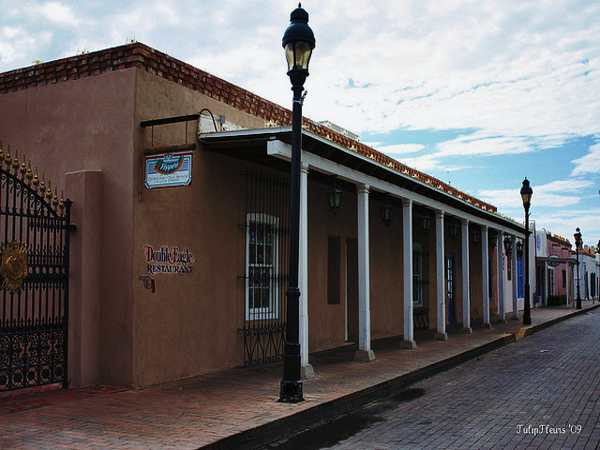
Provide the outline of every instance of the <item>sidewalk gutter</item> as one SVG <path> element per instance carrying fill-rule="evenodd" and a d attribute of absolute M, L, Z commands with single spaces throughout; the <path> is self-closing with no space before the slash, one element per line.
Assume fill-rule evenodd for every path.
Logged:
<path fill-rule="evenodd" d="M 588 312 L 600 307 L 600 302 L 587 308 L 579 310 L 575 310 L 569 314 L 555 318 L 537 325 L 532 326 L 525 329 L 524 337 L 529 336 L 533 334 L 546 328 L 568 319 Z"/>
<path fill-rule="evenodd" d="M 550 326 L 600 307 L 600 303 L 587 308 L 570 313 L 542 323 L 519 329 L 514 333 L 509 333 L 485 344 L 389 380 L 352 393 L 336 399 L 316 405 L 313 407 L 222 439 L 202 447 L 209 450 L 236 449 L 254 449 L 261 448 L 277 440 L 278 437 L 297 434 L 331 421 L 339 417 L 354 412 L 359 408 L 374 401 L 382 399 L 394 394 L 412 384 L 450 369 L 484 354 L 517 341 L 524 337 L 529 336 Z"/>

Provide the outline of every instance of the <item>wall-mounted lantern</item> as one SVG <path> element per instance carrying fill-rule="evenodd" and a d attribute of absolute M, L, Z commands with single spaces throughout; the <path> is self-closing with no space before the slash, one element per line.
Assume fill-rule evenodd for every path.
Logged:
<path fill-rule="evenodd" d="M 507 258 L 507 266 L 508 270 L 507 272 L 508 280 L 511 280 L 512 276 L 512 258 L 511 260 L 512 253 L 512 240 L 510 236 L 506 235 L 503 242 L 506 256 Z"/>
<path fill-rule="evenodd" d="M 519 257 L 523 256 L 523 243 L 522 241 L 518 241 L 516 245 L 517 252 L 517 256 Z"/>
<path fill-rule="evenodd" d="M 497 242 L 497 234 L 490 234 L 489 241 L 491 246 L 494 247 L 496 246 Z"/>
<path fill-rule="evenodd" d="M 451 222 L 449 225 L 449 233 L 451 238 L 453 239 L 457 239 L 459 234 L 460 227 L 459 226 L 456 222 Z"/>
<path fill-rule="evenodd" d="M 342 192 L 337 183 L 337 179 L 334 177 L 332 187 L 329 193 L 329 206 L 334 212 L 341 207 L 341 202 Z"/>
<path fill-rule="evenodd" d="M 423 228 L 425 231 L 429 231 L 431 228 L 431 220 L 429 217 L 425 216 L 424 218 L 423 216 Z"/>
<path fill-rule="evenodd" d="M 382 220 L 385 225 L 388 226 L 391 224 L 392 216 L 392 204 L 390 199 L 388 198 L 387 197 L 382 208 Z"/>
<path fill-rule="evenodd" d="M 481 235 L 480 230 L 476 229 L 473 229 L 472 234 L 473 242 L 475 243 L 479 243 L 481 239 Z"/>

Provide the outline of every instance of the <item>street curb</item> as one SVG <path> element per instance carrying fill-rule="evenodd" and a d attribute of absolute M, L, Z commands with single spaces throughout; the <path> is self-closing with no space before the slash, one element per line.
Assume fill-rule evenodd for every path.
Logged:
<path fill-rule="evenodd" d="M 600 307 L 600 303 L 587 309 L 577 310 L 572 313 L 550 320 L 541 324 L 523 328 L 482 345 L 392 379 L 330 401 L 315 406 L 297 413 L 224 438 L 200 448 L 209 450 L 236 449 L 242 448 L 249 449 L 261 448 L 277 440 L 277 436 L 295 435 L 331 421 L 338 417 L 354 412 L 359 408 L 374 401 L 385 398 L 410 385 L 427 378 L 448 370 L 488 352 L 518 341 L 517 332 L 524 331 L 523 337 L 529 336 L 550 326 Z"/>
<path fill-rule="evenodd" d="M 599 304 L 591 306 L 587 308 L 579 310 L 575 310 L 567 315 L 561 316 L 542 323 L 538 325 L 534 325 L 528 328 L 525 328 L 524 337 L 530 336 L 544 329 L 563 321 L 585 313 L 593 310 L 600 307 L 600 302 Z"/>

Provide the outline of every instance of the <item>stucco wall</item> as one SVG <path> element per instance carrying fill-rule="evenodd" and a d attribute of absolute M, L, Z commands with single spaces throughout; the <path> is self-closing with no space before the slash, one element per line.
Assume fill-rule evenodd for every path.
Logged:
<path fill-rule="evenodd" d="M 398 336 L 403 334 L 403 242 L 402 235 L 403 231 L 402 206 L 400 202 L 391 203 L 392 208 L 391 221 L 387 226 L 382 219 L 382 209 L 386 201 L 371 195 L 370 206 L 370 233 L 371 311 L 371 334 L 374 339 L 391 336 Z"/>
<path fill-rule="evenodd" d="M 445 217 L 445 253 L 446 259 L 450 256 L 454 257 L 455 269 L 455 276 L 454 280 L 455 290 L 455 311 L 454 318 L 457 325 L 462 323 L 462 273 L 461 234 L 460 222 L 456 221 L 449 217 Z M 447 307 L 446 319 L 447 323 L 452 323 L 451 322 L 448 312 L 448 299 L 446 302 Z M 452 226 L 454 226 L 455 232 L 454 236 L 451 230 Z M 447 260 L 444 265 L 447 272 Z M 445 295 L 449 295 L 447 291 Z"/>
<path fill-rule="evenodd" d="M 477 322 L 483 321 L 482 273 L 482 249 L 481 228 L 473 224 L 469 224 L 470 234 L 469 250 L 470 276 L 470 294 L 471 316 L 471 320 Z M 478 238 L 474 239 L 477 234 Z"/>
<path fill-rule="evenodd" d="M 101 229 L 105 232 L 101 247 L 101 300 L 99 321 L 101 381 L 105 383 L 128 384 L 132 379 L 132 329 L 134 321 L 131 297 L 131 255 L 133 235 L 132 205 L 133 201 L 133 145 L 132 134 L 134 103 L 135 69 L 110 72 L 91 77 L 40 86 L 0 95 L 0 139 L 24 155 L 49 179 L 61 190 L 65 187 L 64 173 L 84 170 L 101 170 L 103 174 L 102 202 L 103 212 Z M 78 298 L 70 298 L 71 303 L 77 302 Z M 66 197 L 73 194 L 65 191 Z"/>
<path fill-rule="evenodd" d="M 149 191 L 144 189 L 141 166 L 144 148 L 149 146 L 149 131 L 137 127 L 135 136 L 136 189 L 142 193 L 135 202 L 134 216 L 136 232 L 133 252 L 135 264 L 132 279 L 134 288 L 136 315 L 135 330 L 135 384 L 144 385 L 180 378 L 242 364 L 242 348 L 238 330 L 242 326 L 244 310 L 244 282 L 239 278 L 244 272 L 245 235 L 240 227 L 244 220 L 240 216 L 245 199 L 245 173 L 252 164 L 201 148 L 193 154 L 192 186 Z M 137 79 L 135 124 L 149 119 L 197 113 L 203 108 L 209 108 L 215 115 L 224 114 L 227 121 L 249 128 L 262 127 L 265 122 L 196 92 L 140 70 Z M 145 245 L 190 248 L 196 260 L 191 274 L 155 274 L 156 291 L 153 295 L 137 278 L 146 270 L 143 250 Z M 154 129 L 155 145 L 184 142 L 174 140 L 186 138 L 183 124 Z M 188 130 L 189 142 L 194 142 L 194 124 Z"/>

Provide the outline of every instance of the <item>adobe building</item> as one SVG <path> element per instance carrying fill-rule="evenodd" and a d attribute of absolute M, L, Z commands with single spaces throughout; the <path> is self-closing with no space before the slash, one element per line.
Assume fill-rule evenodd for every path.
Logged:
<path fill-rule="evenodd" d="M 551 233 L 543 229 L 536 232 L 536 277 L 538 288 L 535 295 L 539 302 L 546 306 L 574 304 L 574 288 L 576 279 L 573 270 L 577 260 L 572 257 L 572 245 L 569 240 L 562 236 Z"/>
<path fill-rule="evenodd" d="M 579 251 L 579 281 L 580 293 L 582 300 L 594 301 L 599 299 L 598 290 L 599 271 L 598 262 L 598 256 L 595 252 L 595 248 L 585 245 Z M 575 269 L 575 276 L 577 276 L 576 267 Z"/>
<path fill-rule="evenodd" d="M 0 74 L 0 140 L 31 160 L 73 202 L 72 221 L 76 227 L 71 239 L 68 375 L 71 386 L 104 384 L 148 385 L 233 367 L 279 361 L 284 337 L 288 223 L 287 217 L 291 111 L 138 42 Z M 303 125 L 301 244 L 301 328 L 302 362 L 308 372 L 312 354 L 339 348 L 354 348 L 358 360 L 367 361 L 377 358 L 372 346 L 384 338 L 410 349 L 426 336 L 446 339 L 450 331 L 463 332 L 507 318 L 517 312 L 517 277 L 510 277 L 517 257 L 506 258 L 503 242 L 507 234 L 513 243 L 524 238 L 524 226 L 497 213 L 495 207 L 395 160 L 324 125 L 305 119 Z"/>

